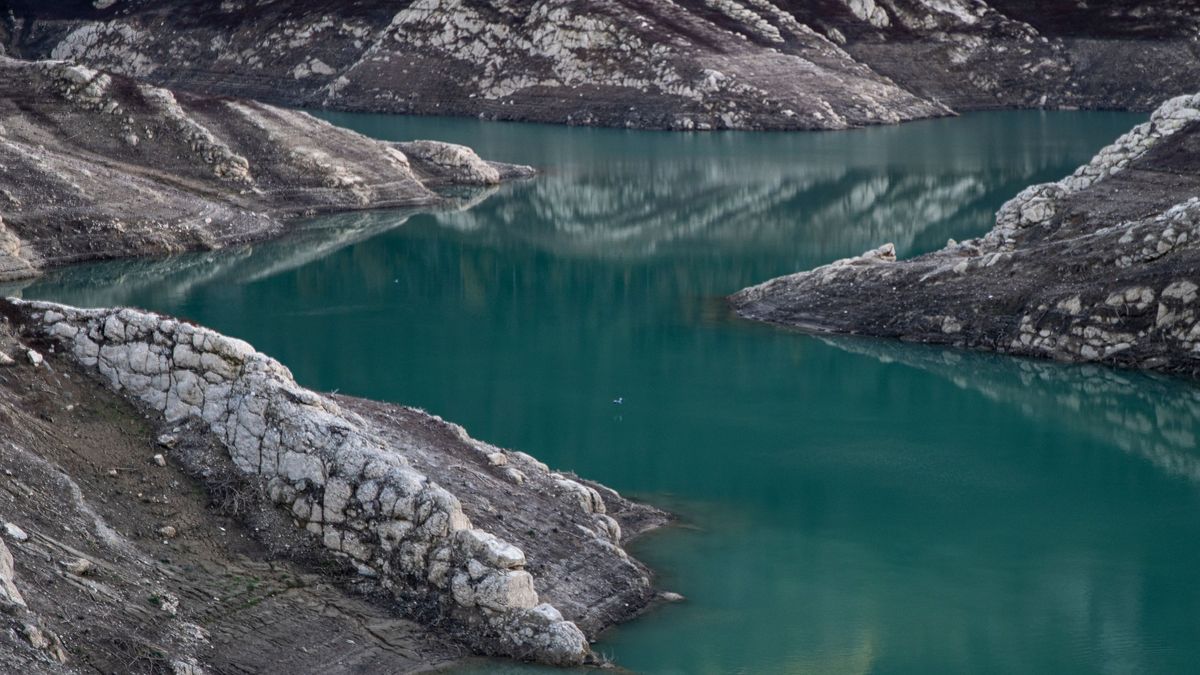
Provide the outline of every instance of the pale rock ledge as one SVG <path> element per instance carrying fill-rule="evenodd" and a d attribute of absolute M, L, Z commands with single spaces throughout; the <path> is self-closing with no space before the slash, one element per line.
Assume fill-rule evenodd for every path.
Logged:
<path fill-rule="evenodd" d="M 471 525 L 457 497 L 413 468 L 399 448 L 389 446 L 366 419 L 339 406 L 334 400 L 299 387 L 285 367 L 243 342 L 185 322 L 133 309 L 79 309 L 48 303 L 11 300 L 33 325 L 28 328 L 57 343 L 85 367 L 99 371 L 109 387 L 162 413 L 168 421 L 202 419 L 242 473 L 262 481 L 274 502 L 289 512 L 328 549 L 351 559 L 363 575 L 374 576 L 393 593 L 416 588 L 454 601 L 442 603 L 444 618 L 477 632 L 483 651 L 558 665 L 582 664 L 592 657 L 585 634 L 551 605 L 540 602 L 522 549 Z M 592 512 L 603 514 L 604 503 L 598 492 L 567 479 L 554 477 Z M 528 472 L 546 469 L 533 462 L 521 462 Z M 597 523 L 611 529 L 607 519 Z"/>

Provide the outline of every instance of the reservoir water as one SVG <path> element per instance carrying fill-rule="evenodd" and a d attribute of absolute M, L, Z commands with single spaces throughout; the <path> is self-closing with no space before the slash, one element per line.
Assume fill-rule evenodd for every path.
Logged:
<path fill-rule="evenodd" d="M 987 231 L 996 208 L 1026 185 L 1063 176 L 1141 118 L 1135 115 L 1091 112 L 1000 112 L 849 132 L 794 134 L 675 134 L 326 113 L 332 121 L 384 139 L 432 138 L 467 143 L 489 158 L 537 165 L 545 175 L 487 193 L 461 195 L 461 207 L 436 213 L 373 212 L 317 218 L 283 242 L 163 260 L 94 265 L 53 273 L 20 291 L 24 296 L 84 305 L 130 304 L 182 316 L 245 339 L 285 363 L 305 386 L 420 406 L 464 425 L 475 437 L 520 450 L 676 512 L 679 524 L 638 541 L 631 549 L 658 571 L 658 585 L 688 597 L 605 634 L 596 648 L 632 671 L 650 673 L 1185 673 L 1200 667 L 1200 390 L 1187 383 L 1090 367 L 1064 366 L 862 339 L 822 339 L 736 320 L 721 298 L 746 285 L 893 242 L 906 256 Z M 482 661 L 476 672 L 519 672 L 525 667 Z"/>

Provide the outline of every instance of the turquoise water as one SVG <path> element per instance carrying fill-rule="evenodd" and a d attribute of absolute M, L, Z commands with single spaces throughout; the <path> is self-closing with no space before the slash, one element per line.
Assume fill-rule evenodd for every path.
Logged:
<path fill-rule="evenodd" d="M 53 274 L 24 290 L 24 295 L 79 304 L 131 304 L 185 316 L 250 341 L 287 364 L 303 385 L 421 406 L 463 424 L 477 437 L 518 449 L 675 511 L 681 524 L 634 544 L 635 553 L 658 570 L 660 586 L 689 597 L 606 634 L 596 647 L 632 671 L 652 673 L 1190 672 L 1200 663 L 1200 394 L 1190 385 L 1164 379 L 865 340 L 824 340 L 733 319 L 720 299 L 741 287 L 893 241 L 903 256 L 986 231 L 994 209 L 1025 186 L 1064 175 L 1140 118 L 1126 114 L 1004 112 L 842 133 L 784 134 L 666 134 L 363 115 L 326 115 L 334 121 L 386 139 L 436 138 L 467 143 L 493 158 L 539 165 L 544 176 L 485 194 L 462 195 L 461 209 L 432 214 L 376 213 L 326 217 L 285 242 L 161 261 L 98 265 Z M 489 661 L 479 671 L 521 670 Z"/>

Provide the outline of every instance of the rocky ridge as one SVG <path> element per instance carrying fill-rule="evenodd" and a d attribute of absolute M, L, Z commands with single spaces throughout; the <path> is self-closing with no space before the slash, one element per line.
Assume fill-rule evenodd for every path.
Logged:
<path fill-rule="evenodd" d="M 16 673 L 73 673 L 187 674 L 282 671 L 298 673 L 361 672 L 364 667 L 398 673 L 437 668 L 465 657 L 467 649 L 444 634 L 407 619 L 353 567 L 322 555 L 323 548 L 297 528 L 256 489 L 231 479 L 236 470 L 218 443 L 207 435 L 164 426 L 142 406 L 111 391 L 72 358 L 36 336 L 19 336 L 6 304 L 0 315 L 0 536 L 12 559 L 0 555 L 0 573 L 6 592 L 0 619 L 0 671 Z"/>
<path fill-rule="evenodd" d="M 1200 376 L 1200 318 L 1197 309 L 1200 261 L 1200 198 L 1195 196 L 1200 185 L 1200 96 L 1181 96 L 1164 103 L 1153 115 L 1062 181 L 1030 187 L 999 209 L 995 226 L 987 235 L 899 263 L 890 244 L 856 257 L 745 289 L 730 298 L 735 309 L 744 317 L 819 331 L 880 336 L 1069 361 L 1085 361 Z"/>
<path fill-rule="evenodd" d="M 406 146 L 418 154 L 410 157 L 397 145 L 372 140 L 300 113 L 249 101 L 188 96 L 63 61 L 28 62 L 0 56 L 0 281 L 32 276 L 45 267 L 87 260 L 216 248 L 276 236 L 287 230 L 286 219 L 315 212 L 383 207 L 437 207 L 447 202 L 434 189 L 450 186 L 485 186 L 532 173 L 532 169 L 483 161 L 467 147 L 428 141 Z"/>
<path fill-rule="evenodd" d="M 1196 59 L 1198 16 L 1189 2 L 1169 0 L 1148 6 L 1131 0 L 1089 5 L 1071 1 L 987 0 L 689 0 L 677 3 L 636 0 L 567 0 L 456 2 L 356 0 L 339 4 L 335 11 L 316 1 L 209 0 L 205 2 L 122 0 L 100 4 L 77 0 L 53 4 L 13 0 L 0 36 L 11 52 L 31 58 L 67 58 L 176 88 L 306 106 L 422 114 L 476 115 L 484 118 L 670 129 L 833 129 L 950 114 L 955 111 L 1002 107 L 1092 107 L 1149 109 L 1164 96 L 1200 89 L 1200 59 Z"/>
<path fill-rule="evenodd" d="M 529 456 L 474 441 L 461 428 L 413 411 L 341 397 L 333 399 L 298 387 L 284 367 L 242 342 L 181 321 L 133 310 L 90 310 L 6 300 L 4 313 L 30 338 L 98 374 L 110 389 L 145 406 L 169 428 L 159 442 L 175 448 L 190 434 L 212 439 L 227 455 L 241 480 L 256 488 L 294 524 L 296 537 L 309 533 L 318 544 L 394 597 L 410 616 L 440 627 L 478 651 L 561 665 L 593 661 L 587 636 L 633 614 L 653 598 L 648 572 L 620 548 L 624 539 L 663 521 L 660 513 L 628 503 L 613 491 L 552 471 Z M 465 464 L 476 464 L 472 488 L 454 496 L 433 478 L 461 479 Z M 502 535 L 526 528 L 519 547 L 471 523 L 486 519 L 498 523 Z M 539 579 L 528 571 L 531 564 L 543 573 Z M 495 504 L 513 507 L 497 515 Z"/>

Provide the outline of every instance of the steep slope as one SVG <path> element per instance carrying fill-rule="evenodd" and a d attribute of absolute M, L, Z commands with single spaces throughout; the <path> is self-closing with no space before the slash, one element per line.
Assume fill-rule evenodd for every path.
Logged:
<path fill-rule="evenodd" d="M 833 129 L 948 114 L 953 110 L 1011 106 L 1150 108 L 1168 96 L 1200 88 L 1197 30 L 1200 19 L 1188 1 L 1079 3 L 1072 0 L 634 0 L 348 0 L 334 6 L 314 0 L 124 0 L 44 2 L 11 0 L 2 36 L 11 51 L 32 58 L 68 58 L 175 88 L 306 106 L 647 128 Z"/>
<path fill-rule="evenodd" d="M 1100 152 L 1092 161 L 1061 181 L 1030 187 L 999 209 L 994 229 L 985 236 L 906 261 L 896 261 L 892 244 L 810 271 L 776 279 L 732 295 L 732 304 L 743 317 L 820 331 L 881 336 L 1070 361 L 1091 361 L 1200 377 L 1200 174 L 1200 96 L 1183 96 L 1165 103 L 1151 118 Z"/>
<path fill-rule="evenodd" d="M 395 145 L 375 141 L 300 113 L 252 102 L 185 95 L 60 61 L 32 62 L 0 57 L 0 280 L 31 276 L 40 268 L 85 260 L 210 248 L 277 235 L 285 230 L 284 218 L 315 212 L 375 207 L 430 206 L 444 202 L 431 188 L 449 185 L 488 185 L 532 170 L 483 162 L 467 148 L 438 143 L 408 144 L 412 157 Z"/>

